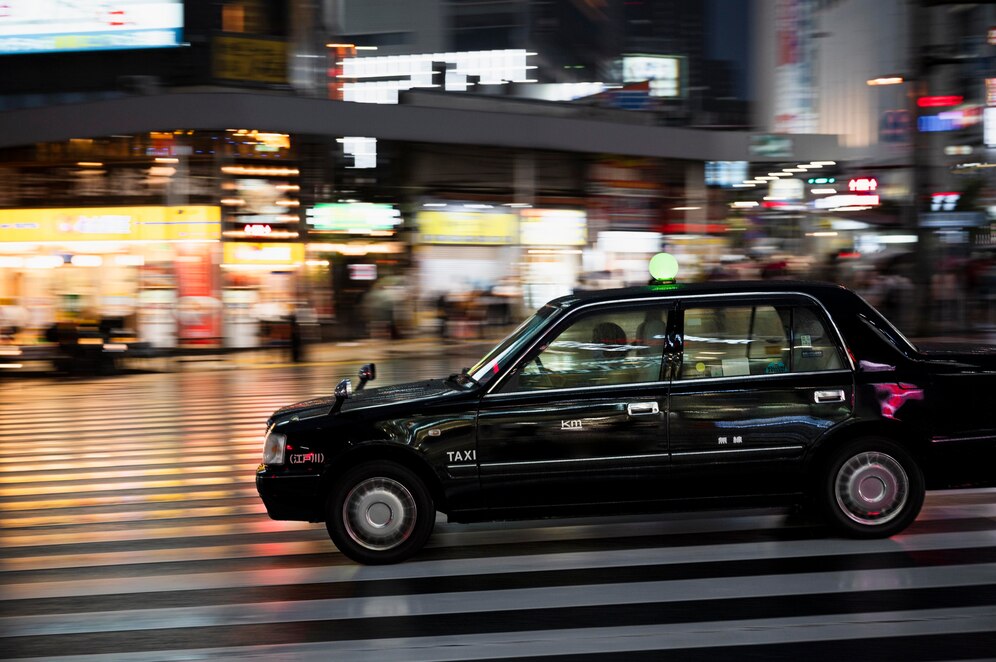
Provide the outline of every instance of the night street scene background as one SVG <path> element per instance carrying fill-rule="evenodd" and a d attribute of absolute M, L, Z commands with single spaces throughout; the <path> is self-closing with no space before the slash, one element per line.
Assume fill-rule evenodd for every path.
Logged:
<path fill-rule="evenodd" d="M 996 660 L 996 487 L 929 492 L 917 521 L 900 535 L 876 540 L 845 539 L 803 509 L 755 508 L 463 524 L 439 516 L 426 549 L 400 565 L 360 566 L 335 549 L 322 523 L 270 520 L 254 484 L 269 415 L 287 404 L 331 394 L 339 380 L 375 361 L 378 387 L 461 373 L 546 302 L 562 295 L 649 283 L 648 262 L 663 251 L 677 258 L 679 283 L 780 279 L 830 281 L 855 290 L 918 346 L 980 349 L 996 342 L 996 4 L 928 0 L 0 0 L 0 656 L 5 659 L 108 660 L 271 659 L 302 660 Z"/>

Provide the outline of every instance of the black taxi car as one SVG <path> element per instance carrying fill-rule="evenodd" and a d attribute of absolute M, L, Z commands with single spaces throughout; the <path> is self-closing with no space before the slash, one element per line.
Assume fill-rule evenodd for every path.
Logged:
<path fill-rule="evenodd" d="M 577 294 L 550 301 L 470 369 L 447 378 L 360 391 L 374 367 L 365 365 L 356 393 L 344 379 L 332 395 L 281 408 L 269 420 L 256 485 L 271 518 L 325 522 L 332 541 L 346 556 L 363 563 L 395 563 L 419 551 L 431 534 L 437 510 L 455 522 L 648 511 L 673 508 L 811 503 L 842 533 L 860 537 L 886 537 L 902 531 L 918 516 L 926 489 L 996 484 L 996 350 L 927 352 L 913 345 L 886 319 L 852 291 L 830 284 L 765 281 L 705 284 L 664 284 Z"/>

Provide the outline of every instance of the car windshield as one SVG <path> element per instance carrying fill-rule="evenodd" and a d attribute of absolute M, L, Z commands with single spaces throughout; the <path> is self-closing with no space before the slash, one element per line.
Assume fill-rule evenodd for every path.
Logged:
<path fill-rule="evenodd" d="M 470 369 L 466 372 L 476 382 L 485 385 L 505 368 L 525 342 L 554 314 L 557 309 L 551 306 L 545 306 L 523 322 L 510 334 Z"/>

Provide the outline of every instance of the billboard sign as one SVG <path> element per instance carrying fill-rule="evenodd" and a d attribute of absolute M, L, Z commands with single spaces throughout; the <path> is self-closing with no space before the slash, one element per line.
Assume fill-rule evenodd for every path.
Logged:
<path fill-rule="evenodd" d="M 784 135 L 764 134 L 752 134 L 750 138 L 749 153 L 751 157 L 764 158 L 791 158 L 793 153 L 793 145 L 792 138 Z"/>
<path fill-rule="evenodd" d="M 306 212 L 307 222 L 314 231 L 364 235 L 383 233 L 393 233 L 402 222 L 400 211 L 389 204 L 355 202 L 353 203 L 319 203 Z"/>
<path fill-rule="evenodd" d="M 0 55 L 82 51 L 174 47 L 182 44 L 183 15 L 184 11 L 182 0 L 3 0 L 0 4 Z"/>
<path fill-rule="evenodd" d="M 287 46 L 285 41 L 273 39 L 251 38 L 225 35 L 213 37 L 213 54 L 212 71 L 215 78 L 224 80 L 243 81 L 255 83 L 281 85 L 287 83 Z"/>
<path fill-rule="evenodd" d="M 418 211 L 417 218 L 421 244 L 468 244 L 491 245 L 508 245 L 516 243 L 518 231 L 517 215 L 502 211 Z"/>
<path fill-rule="evenodd" d="M 681 58 L 674 56 L 646 55 L 624 55 L 622 59 L 623 75 L 623 83 L 632 83 L 649 81 L 649 96 L 654 97 L 676 98 L 683 96 Z"/>
<path fill-rule="evenodd" d="M 520 243 L 524 245 L 569 246 L 584 246 L 587 242 L 587 219 L 585 211 L 566 209 L 553 209 L 532 208 L 520 210 Z"/>
<path fill-rule="evenodd" d="M 91 241 L 206 241 L 219 239 L 221 235 L 220 207 L 211 206 L 146 206 L 142 207 L 100 207 L 9 209 L 0 210 L 0 242 L 68 242 Z"/>
<path fill-rule="evenodd" d="M 730 188 L 743 183 L 745 180 L 749 179 L 747 161 L 705 161 L 705 182 L 706 186 L 713 186 Z"/>

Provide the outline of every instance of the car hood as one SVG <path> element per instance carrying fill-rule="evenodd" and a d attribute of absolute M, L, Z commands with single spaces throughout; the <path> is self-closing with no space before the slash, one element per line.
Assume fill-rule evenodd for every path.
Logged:
<path fill-rule="evenodd" d="M 344 402 L 341 411 L 346 412 L 377 406 L 397 404 L 409 401 L 437 397 L 461 392 L 446 380 L 434 379 L 375 388 L 354 392 L 353 396 Z M 279 409 L 272 415 L 270 422 L 289 417 L 295 420 L 325 416 L 329 414 L 335 402 L 335 397 L 330 395 L 299 402 Z"/>

